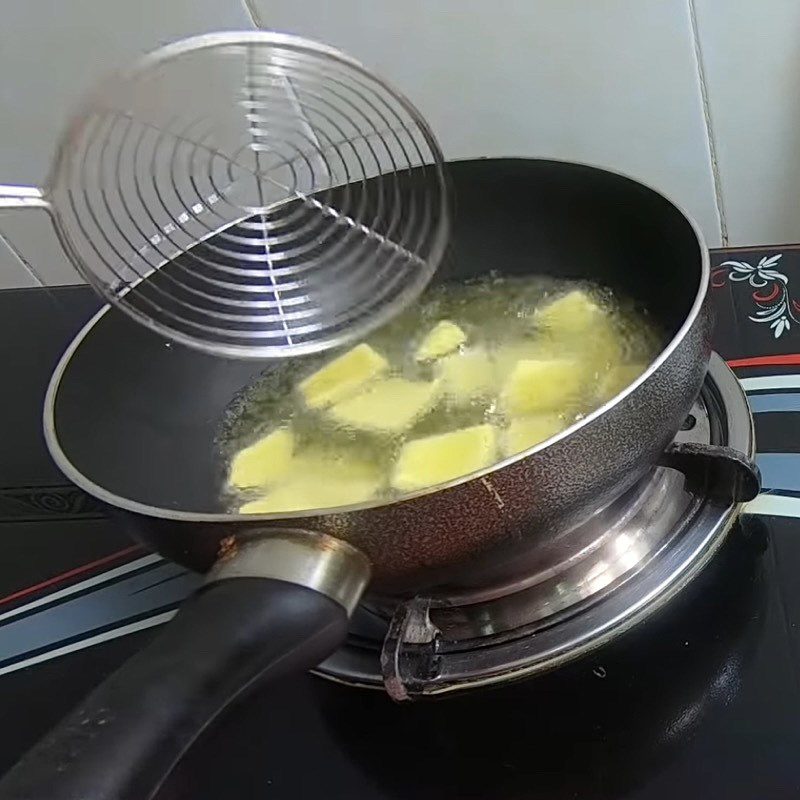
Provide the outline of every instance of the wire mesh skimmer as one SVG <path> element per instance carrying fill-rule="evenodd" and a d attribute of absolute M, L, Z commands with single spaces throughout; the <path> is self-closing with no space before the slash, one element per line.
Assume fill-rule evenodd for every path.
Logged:
<path fill-rule="evenodd" d="M 427 284 L 442 257 L 448 233 L 447 201 L 441 151 L 428 125 L 409 101 L 346 54 L 324 45 L 282 33 L 213 33 L 174 43 L 144 57 L 137 65 L 106 80 L 85 102 L 71 121 L 58 147 L 47 189 L 0 185 L 0 207 L 36 207 L 49 209 L 62 246 L 79 272 L 106 300 L 169 338 L 215 353 L 245 357 L 285 356 L 323 350 L 363 336 L 413 301 Z"/>

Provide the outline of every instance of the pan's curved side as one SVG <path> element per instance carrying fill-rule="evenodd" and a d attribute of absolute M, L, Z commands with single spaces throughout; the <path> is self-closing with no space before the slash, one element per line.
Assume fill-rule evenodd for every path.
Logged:
<path fill-rule="evenodd" d="M 656 192 L 619 175 L 581 165 L 518 159 L 460 162 L 450 166 L 455 202 L 453 249 L 436 280 L 465 279 L 496 269 L 511 275 L 538 273 L 605 283 L 647 308 L 671 341 L 648 373 L 626 394 L 548 446 L 511 460 L 479 478 L 386 506 L 368 507 L 290 521 L 352 541 L 373 560 L 376 588 L 397 592 L 481 578 L 472 568 L 480 556 L 483 571 L 532 545 L 553 539 L 627 487 L 649 467 L 680 426 L 700 388 L 707 364 L 711 323 L 706 291 L 708 257 L 697 229 L 681 211 Z M 231 534 L 265 526 L 286 526 L 287 518 L 239 519 L 220 513 L 221 460 L 216 457 L 214 436 L 227 402 L 259 371 L 259 365 L 213 358 L 172 344 L 111 311 L 85 330 L 54 380 L 46 420 L 52 452 L 71 479 L 124 514 L 134 533 L 160 552 L 196 568 L 206 568 L 215 558 L 220 542 Z"/>
<path fill-rule="evenodd" d="M 373 566 L 373 589 L 388 594 L 406 594 L 445 585 L 449 587 L 487 586 L 520 575 L 520 558 L 531 557 L 618 496 L 652 467 L 685 419 L 703 384 L 710 354 L 711 317 L 707 302 L 692 328 L 673 354 L 647 381 L 586 426 L 544 448 L 491 473 L 453 487 L 384 506 L 296 519 L 293 524 L 348 540 L 369 558 Z M 116 511 L 131 533 L 171 558 L 203 571 L 214 562 L 222 539 L 260 528 L 285 525 L 285 521 L 241 520 L 191 522 Z"/>

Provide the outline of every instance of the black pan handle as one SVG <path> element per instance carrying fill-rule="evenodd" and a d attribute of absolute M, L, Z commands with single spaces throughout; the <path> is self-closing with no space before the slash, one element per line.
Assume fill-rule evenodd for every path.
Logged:
<path fill-rule="evenodd" d="M 312 534 L 291 531 L 289 537 L 249 542 L 242 552 L 230 554 L 216 569 L 218 579 L 199 590 L 150 644 L 109 677 L 0 781 L 1 800 L 145 800 L 152 797 L 189 746 L 223 709 L 254 684 L 313 667 L 338 647 L 346 635 L 348 616 L 368 578 L 369 568 L 362 556 L 341 542 Z M 258 565 L 260 572 L 290 571 L 290 580 L 250 575 Z M 333 551 L 320 550 L 320 542 L 333 547 Z"/>
<path fill-rule="evenodd" d="M 678 470 L 684 474 L 687 486 L 691 491 L 704 492 L 715 499 L 727 503 L 745 502 L 754 499 L 760 491 L 761 483 L 760 471 L 754 460 L 748 456 L 736 450 L 725 446 L 695 443 L 672 443 L 664 452 L 660 460 L 660 465 Z"/>

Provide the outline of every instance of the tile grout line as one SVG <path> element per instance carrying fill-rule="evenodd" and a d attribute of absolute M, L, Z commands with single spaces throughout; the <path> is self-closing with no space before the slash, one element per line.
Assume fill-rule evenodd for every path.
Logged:
<path fill-rule="evenodd" d="M 253 0 L 241 0 L 245 10 L 245 12 L 249 17 L 251 22 L 256 29 L 265 29 L 259 13 L 254 5 Z"/>
<path fill-rule="evenodd" d="M 35 282 L 38 286 L 43 287 L 46 285 L 37 272 L 27 260 L 22 255 L 16 246 L 0 231 L 0 244 L 4 245 L 18 262 L 23 269 Z"/>
<path fill-rule="evenodd" d="M 698 81 L 700 88 L 703 115 L 712 174 L 712 179 L 719 222 L 722 247 L 726 247 L 729 242 L 727 220 L 721 183 L 721 177 L 712 122 L 709 98 L 695 5 L 695 0 L 687 0 L 692 38 L 694 47 Z"/>

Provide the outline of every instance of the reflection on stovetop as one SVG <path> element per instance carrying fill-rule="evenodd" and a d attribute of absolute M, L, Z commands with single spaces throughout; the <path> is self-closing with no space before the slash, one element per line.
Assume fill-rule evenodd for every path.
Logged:
<path fill-rule="evenodd" d="M 741 677 L 761 639 L 767 593 L 761 564 L 767 536 L 757 519 L 737 527 L 704 573 L 668 606 L 643 625 L 584 658 L 557 671 L 509 686 L 402 706 L 394 705 L 385 695 L 317 681 L 310 688 L 325 738 L 384 798 L 555 798 L 624 796 L 646 777 L 654 774 L 689 744 L 702 721 L 736 697 Z M 223 796 L 231 768 L 247 770 L 247 776 L 238 773 L 239 784 L 252 785 L 270 773 L 265 728 L 275 733 L 273 691 L 253 697 L 202 741 L 165 787 L 164 797 L 179 798 Z M 232 752 L 225 738 L 234 733 L 237 748 L 245 748 L 221 772 L 215 754 Z M 345 797 L 335 784 L 326 797 Z M 306 730 L 303 735 L 319 737 L 319 732 Z M 308 762 L 308 770 L 325 767 Z"/>
<path fill-rule="evenodd" d="M 743 627 L 760 614 L 764 599 L 764 585 L 758 578 L 758 557 L 764 543 L 758 533 L 748 538 L 740 533 L 714 564 L 704 585 L 675 600 L 675 612 L 653 620 L 638 634 L 591 656 L 593 680 L 575 681 L 572 668 L 525 681 L 514 692 L 484 691 L 463 702 L 456 698 L 429 707 L 419 704 L 408 711 L 398 708 L 391 743 L 357 733 L 368 729 L 371 710 L 369 701 L 355 703 L 340 693 L 321 698 L 322 715 L 345 750 L 368 770 L 380 759 L 383 763 L 376 773 L 386 778 L 391 763 L 402 764 L 402 742 L 414 743 L 408 758 L 421 751 L 429 755 L 412 769 L 399 769 L 389 796 L 421 798 L 438 785 L 436 796 L 488 796 L 515 797 L 530 791 L 531 770 L 537 775 L 537 792 L 548 797 L 593 789 L 596 771 L 593 759 L 602 758 L 608 779 L 622 783 L 612 789 L 619 795 L 636 783 L 638 772 L 650 773 L 690 736 L 711 703 L 725 703 L 735 694 L 743 662 L 750 655 L 741 636 Z M 460 774 L 456 778 L 442 765 L 449 753 L 458 753 Z M 691 647 L 689 659 L 674 659 L 674 649 Z M 487 771 L 486 761 L 498 766 Z M 745 640 L 751 648 L 755 638 Z"/>

